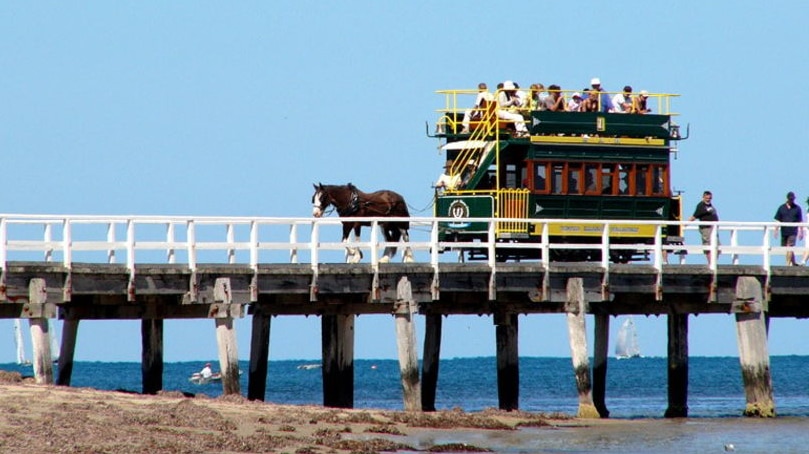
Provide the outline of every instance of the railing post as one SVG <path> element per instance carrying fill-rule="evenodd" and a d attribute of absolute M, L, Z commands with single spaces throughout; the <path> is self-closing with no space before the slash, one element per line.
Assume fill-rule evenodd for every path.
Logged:
<path fill-rule="evenodd" d="M 732 228 L 730 234 L 730 246 L 735 250 L 739 246 L 738 241 L 738 228 Z M 734 252 L 731 256 L 731 262 L 734 266 L 739 264 L 739 254 Z"/>
<path fill-rule="evenodd" d="M 319 262 L 319 242 L 320 244 L 319 235 L 319 223 L 313 221 L 312 226 L 312 233 L 310 241 L 310 264 L 315 271 Z"/>
<path fill-rule="evenodd" d="M 496 261 L 496 231 L 495 227 L 497 222 L 494 218 L 489 218 L 488 233 L 487 241 L 488 257 L 488 264 L 491 269 L 494 269 Z"/>
<path fill-rule="evenodd" d="M 433 279 L 431 293 L 432 300 L 439 300 L 440 296 L 439 267 L 438 263 L 439 263 L 438 257 L 439 253 L 439 221 L 434 220 L 431 222 L 430 243 L 431 244 L 430 251 L 430 261 L 433 271 Z"/>
<path fill-rule="evenodd" d="M 175 241 L 175 227 L 173 222 L 169 221 L 167 225 L 167 242 L 172 245 Z M 170 246 L 167 252 L 167 260 L 170 265 L 176 263 L 176 256 L 174 247 Z"/>
<path fill-rule="evenodd" d="M 135 227 L 133 219 L 127 219 L 127 239 L 126 243 L 127 255 L 127 268 L 130 274 L 128 286 L 128 301 L 135 301 Z"/>
<path fill-rule="evenodd" d="M 0 218 L 0 270 L 5 270 L 6 268 L 8 255 L 7 250 L 7 225 L 6 218 Z"/>
<path fill-rule="evenodd" d="M 197 261 L 196 254 L 195 224 L 193 219 L 189 219 L 186 223 L 186 233 L 187 245 L 186 243 L 188 257 L 187 257 L 189 269 L 193 272 L 196 270 Z"/>
<path fill-rule="evenodd" d="M 370 237 L 370 254 L 371 264 L 373 268 L 378 267 L 379 261 L 379 252 L 378 254 L 379 247 L 378 243 L 379 239 L 378 231 L 379 227 L 376 219 L 371 222 L 370 230 L 371 228 Z M 384 250 L 387 253 L 389 247 L 386 243 Z"/>
<path fill-rule="evenodd" d="M 45 243 L 52 243 L 52 227 L 50 223 L 46 223 L 44 227 L 44 239 Z M 46 262 L 52 262 L 53 251 L 52 247 L 48 246 L 45 251 L 44 256 Z"/>
<path fill-rule="evenodd" d="M 235 250 L 232 245 L 234 244 L 235 238 L 234 227 L 232 223 L 227 223 L 226 228 L 226 240 L 228 244 L 227 253 L 227 259 L 229 264 L 235 264 Z"/>
<path fill-rule="evenodd" d="M 63 221 L 63 265 L 70 270 L 72 261 L 72 245 L 71 224 L 69 219 L 65 218 Z"/>
<path fill-rule="evenodd" d="M 258 262 L 259 259 L 258 254 L 258 247 L 259 243 L 258 238 L 258 222 L 253 219 L 250 223 L 250 266 L 255 270 L 257 270 Z"/>
<path fill-rule="evenodd" d="M 112 245 L 114 244 L 115 240 L 115 222 L 109 222 L 107 226 L 107 242 L 111 245 L 107 252 L 107 257 L 108 263 L 112 264 L 116 263 L 115 249 Z"/>
<path fill-rule="evenodd" d="M 290 243 L 295 245 L 298 241 L 298 224 L 292 223 L 290 226 Z M 298 263 L 298 251 L 297 247 L 293 247 L 290 251 L 290 263 L 294 263 L 294 264 Z M 316 263 L 317 261 L 313 258 L 312 260 Z M 314 225 L 313 227 L 313 236 L 314 234 Z"/>

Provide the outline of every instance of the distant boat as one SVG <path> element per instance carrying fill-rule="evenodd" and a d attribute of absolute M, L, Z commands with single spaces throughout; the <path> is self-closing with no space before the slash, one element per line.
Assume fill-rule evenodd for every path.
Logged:
<path fill-rule="evenodd" d="M 307 370 L 316 369 L 321 367 L 321 364 L 302 364 L 297 366 L 297 369 Z"/>
<path fill-rule="evenodd" d="M 615 349 L 615 355 L 617 359 L 639 358 L 641 356 L 636 329 L 633 318 L 630 316 L 624 321 L 619 330 L 617 337 Z"/>
<path fill-rule="evenodd" d="M 209 377 L 203 377 L 200 372 L 196 372 L 191 374 L 189 378 L 189 382 L 199 385 L 203 385 L 216 382 L 220 382 L 222 378 L 221 373 L 218 372 L 214 373 Z M 243 372 L 239 369 L 239 376 L 241 376 Z"/>
<path fill-rule="evenodd" d="M 16 351 L 16 361 L 18 365 L 31 365 L 31 361 L 26 358 L 24 337 L 22 330 L 21 319 L 14 319 L 14 335 Z"/>

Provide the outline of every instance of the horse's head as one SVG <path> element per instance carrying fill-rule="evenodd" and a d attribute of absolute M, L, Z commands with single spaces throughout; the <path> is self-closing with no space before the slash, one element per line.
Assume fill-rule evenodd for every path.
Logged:
<path fill-rule="evenodd" d="M 331 198 L 323 185 L 319 183 L 318 185 L 313 185 L 315 191 L 312 197 L 313 215 L 315 217 L 322 217 L 324 213 L 327 208 L 332 202 Z"/>

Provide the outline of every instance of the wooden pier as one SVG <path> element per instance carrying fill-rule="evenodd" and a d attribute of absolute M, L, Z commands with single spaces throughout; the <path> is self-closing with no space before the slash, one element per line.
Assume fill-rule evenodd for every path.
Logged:
<path fill-rule="evenodd" d="M 323 393 L 324 406 L 353 407 L 354 318 L 364 314 L 389 314 L 394 317 L 405 410 L 434 410 L 442 336 L 442 317 L 463 314 L 492 315 L 496 338 L 498 397 L 500 409 L 519 409 L 518 315 L 566 314 L 581 417 L 608 417 L 605 397 L 610 316 L 629 314 L 668 316 L 668 417 L 688 416 L 688 319 L 691 314 L 722 313 L 735 317 L 746 401 L 745 415 L 775 416 L 767 343 L 768 317 L 809 317 L 809 269 L 772 266 L 769 255 L 782 251 L 766 249 L 765 265 L 665 264 L 657 257 L 650 264 L 566 263 L 460 263 L 436 261 L 436 244 L 413 242 L 413 247 L 430 250 L 429 259 L 418 263 L 336 263 L 262 263 L 256 250 L 278 246 L 257 240 L 254 221 L 249 221 L 251 242 L 236 242 L 230 229 L 219 247 L 228 253 L 241 248 L 251 250 L 249 263 L 199 263 L 195 254 L 198 246 L 213 248 L 213 242 L 196 242 L 193 232 L 180 242 L 170 236 L 165 242 L 137 242 L 130 225 L 125 241 L 116 241 L 114 233 L 100 243 L 72 241 L 70 237 L 47 241 L 9 240 L 6 224 L 0 219 L 0 264 L 0 318 L 29 318 L 34 347 L 34 370 L 37 382 L 70 385 L 77 331 L 81 320 L 124 319 L 141 320 L 143 393 L 154 393 L 162 389 L 163 355 L 163 319 L 206 318 L 215 320 L 224 394 L 241 393 L 233 319 L 252 316 L 247 397 L 264 400 L 272 316 L 312 315 L 321 317 Z M 183 263 L 137 263 L 133 251 L 146 247 L 153 249 L 184 250 L 188 254 Z M 127 263 L 82 263 L 72 260 L 75 247 L 114 255 L 114 250 L 127 250 Z M 53 375 L 47 319 L 58 317 L 64 321 L 58 376 Z M 8 259 L 14 249 L 61 251 L 61 260 L 27 261 Z M 288 240 L 296 257 L 303 245 L 310 244 L 312 257 L 323 244 L 314 234 L 309 243 Z M 424 346 L 416 346 L 415 318 L 425 317 Z M 594 351 L 588 352 L 587 336 L 594 335 Z M 361 244 L 377 252 L 386 244 Z M 591 335 L 586 325 L 587 313 L 594 319 Z M 418 370 L 418 351 L 422 352 L 422 370 Z M 325 245 L 339 251 L 340 243 Z"/>

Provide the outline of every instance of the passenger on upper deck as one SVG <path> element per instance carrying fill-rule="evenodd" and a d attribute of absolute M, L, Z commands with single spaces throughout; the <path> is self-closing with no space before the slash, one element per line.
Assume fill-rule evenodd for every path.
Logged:
<path fill-rule="evenodd" d="M 488 88 L 486 83 L 482 82 L 478 84 L 478 94 L 473 108 L 467 109 L 464 114 L 464 117 L 462 122 L 463 126 L 462 134 L 470 133 L 470 124 L 472 120 L 479 121 L 483 116 L 487 104 L 494 101 L 494 98 L 492 94 L 488 92 Z"/>
<path fill-rule="evenodd" d="M 565 99 L 562 95 L 561 88 L 557 85 L 553 84 L 548 87 L 548 91 L 549 95 L 545 100 L 544 104 L 545 106 L 545 110 L 552 111 L 566 111 Z"/>
<path fill-rule="evenodd" d="M 497 95 L 498 109 L 497 114 L 499 119 L 514 122 L 517 133 L 517 137 L 523 137 L 528 135 L 528 131 L 523 116 L 509 109 L 520 107 L 520 100 L 516 94 L 516 87 L 512 81 L 504 81 L 502 90 L 499 90 Z"/>
<path fill-rule="evenodd" d="M 454 160 L 448 159 L 444 167 L 444 171 L 434 185 L 436 189 L 441 190 L 448 189 L 452 190 L 457 189 L 461 181 L 460 174 L 450 175 L 451 169 L 453 165 Z"/>
<path fill-rule="evenodd" d="M 591 81 L 591 99 L 595 94 L 598 100 L 600 100 L 600 112 L 614 112 L 614 107 L 612 101 L 608 93 L 604 92 L 602 88 L 601 83 L 599 78 L 592 78 Z"/>
<path fill-rule="evenodd" d="M 613 104 L 615 113 L 631 113 L 633 104 L 632 95 L 632 87 L 628 85 L 624 87 L 623 92 L 615 95 L 612 99 Z"/>
<path fill-rule="evenodd" d="M 594 92 L 587 88 L 583 90 L 584 94 L 580 107 L 579 112 L 598 112 L 598 99 L 597 94 L 594 94 Z"/>
<path fill-rule="evenodd" d="M 567 111 L 573 112 L 577 112 L 581 110 L 582 100 L 582 95 L 578 92 L 574 92 L 571 98 L 568 102 L 567 107 Z"/>
<path fill-rule="evenodd" d="M 648 92 L 645 90 L 641 90 L 639 94 L 632 99 L 632 104 L 631 113 L 642 114 L 650 113 L 652 111 L 647 106 Z"/>
<path fill-rule="evenodd" d="M 547 96 L 544 85 L 540 83 L 536 84 L 532 84 L 530 87 L 529 110 L 544 110 L 544 100 Z"/>

